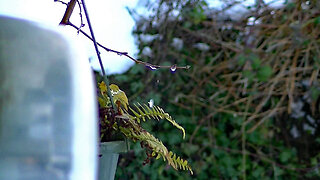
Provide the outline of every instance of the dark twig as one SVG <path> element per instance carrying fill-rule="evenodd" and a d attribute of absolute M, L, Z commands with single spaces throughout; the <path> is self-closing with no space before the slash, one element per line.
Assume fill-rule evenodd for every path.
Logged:
<path fill-rule="evenodd" d="M 60 0 L 54 0 L 54 2 L 59 2 L 65 5 L 68 5 L 68 3 L 66 3 Z"/>
<path fill-rule="evenodd" d="M 106 75 L 104 67 L 101 59 L 100 52 L 99 52 L 97 44 L 91 24 L 87 10 L 84 0 L 81 0 L 83 8 L 87 21 L 89 28 L 96 52 L 99 62 L 104 80 L 107 86 L 107 91 L 109 98 L 110 98 L 113 109 L 116 110 L 116 108 L 114 102 L 113 102 L 111 93 L 109 85 L 109 81 Z M 82 30 L 79 28 L 77 29 L 81 32 Z M 70 23 L 69 21 L 68 25 Z"/>
<path fill-rule="evenodd" d="M 155 70 L 159 68 L 170 68 L 172 72 L 173 71 L 176 71 L 178 69 L 188 69 L 191 67 L 189 66 L 184 66 L 182 67 L 175 64 L 171 66 L 166 66 L 156 65 L 146 62 L 141 61 L 134 58 L 129 55 L 128 52 L 122 52 L 110 49 L 102 45 L 96 41 L 94 35 L 93 31 L 88 14 L 85 4 L 84 0 L 81 0 L 83 8 L 88 24 L 91 35 L 91 36 L 84 32 L 84 31 L 80 29 L 84 26 L 82 18 L 82 12 L 81 5 L 79 1 L 80 0 L 70 0 L 70 2 L 66 5 L 68 6 L 65 13 L 60 25 L 68 25 L 76 29 L 77 29 L 78 33 L 80 32 L 88 38 L 93 41 L 96 52 L 99 62 L 101 69 L 103 77 L 104 75 L 104 80 L 108 88 L 107 89 L 108 95 L 111 99 L 111 102 L 114 109 L 116 109 L 113 101 L 109 86 L 109 81 L 106 75 L 105 70 L 103 65 L 98 47 L 99 46 L 104 49 L 108 52 L 112 52 L 117 54 L 118 55 L 122 56 L 123 55 L 134 61 L 134 62 L 138 64 L 142 64 L 149 68 L 153 70 Z M 80 28 L 73 24 L 69 20 L 73 11 L 74 7 L 76 3 L 78 3 L 80 10 L 81 25 Z"/>
<path fill-rule="evenodd" d="M 156 65 L 146 62 L 136 59 L 129 55 L 128 52 L 122 52 L 115 50 L 110 49 L 95 41 L 94 38 L 83 31 L 81 29 L 84 25 L 82 18 L 82 14 L 81 3 L 78 1 L 80 0 L 71 0 L 69 3 L 66 11 L 62 21 L 61 21 L 60 25 L 68 25 L 76 29 L 78 34 L 80 32 L 84 35 L 91 40 L 95 42 L 93 43 L 96 44 L 108 52 L 112 52 L 115 53 L 120 56 L 125 56 L 133 61 L 138 64 L 141 64 L 151 69 L 151 70 L 155 70 L 161 68 L 168 68 L 172 70 L 170 71 L 175 71 L 178 69 L 189 69 L 190 67 L 189 65 L 185 66 L 177 66 L 176 64 L 169 66 Z M 78 3 L 80 11 L 81 24 L 80 27 L 78 27 L 72 23 L 71 23 L 69 19 L 71 15 L 75 5 L 75 3 Z M 102 74 L 105 74 L 103 67 L 102 69 Z M 101 63 L 99 59 L 100 66 L 102 67 L 102 61 Z M 82 1 L 83 8 L 84 7 L 85 9 L 85 7 Z M 89 27 L 90 29 L 90 24 Z"/>
<path fill-rule="evenodd" d="M 75 6 L 75 4 L 78 4 L 79 8 L 79 12 L 81 24 L 78 30 L 77 31 L 78 35 L 79 33 L 79 29 L 80 29 L 86 25 L 83 23 L 82 10 L 81 4 L 79 0 L 70 0 L 69 4 L 59 0 L 55 0 L 55 2 L 59 2 L 63 4 L 67 5 L 67 9 L 66 10 L 63 18 L 61 22 L 60 21 L 60 25 L 67 25 L 69 23 L 70 19 L 71 16 Z"/>
<path fill-rule="evenodd" d="M 83 7 L 84 11 L 87 21 L 91 35 L 92 38 L 91 38 L 94 44 L 94 45 L 96 52 L 100 65 L 102 73 L 103 77 L 104 76 L 106 75 L 103 65 L 101 58 L 100 53 L 98 49 L 97 43 L 95 38 L 91 24 L 87 10 L 85 4 L 84 0 L 81 0 L 82 2 Z M 76 28 L 80 31 L 83 31 L 79 28 Z M 67 23 L 70 24 L 70 22 Z"/>
<path fill-rule="evenodd" d="M 79 7 L 79 11 L 81 12 L 79 12 L 81 23 L 81 24 L 77 32 L 77 34 L 79 34 L 79 30 L 86 25 L 83 23 L 82 11 L 82 7 L 80 2 L 78 1 L 80 0 L 77 0 L 77 3 Z"/>
<path fill-rule="evenodd" d="M 67 4 L 67 8 L 64 15 L 62 21 L 61 19 L 60 25 L 67 25 L 69 22 L 69 20 L 74 9 L 76 2 L 76 0 L 69 0 L 71 1 Z"/>
<path fill-rule="evenodd" d="M 141 61 L 134 58 L 127 53 L 129 52 L 122 52 L 110 49 L 97 42 L 98 47 L 99 46 L 108 52 L 112 52 L 117 54 L 118 55 L 122 56 L 123 55 L 127 57 L 136 63 L 139 64 L 145 65 L 147 67 L 153 70 L 155 70 L 161 68 L 169 68 L 174 71 L 177 69 L 189 69 L 190 67 L 189 65 L 185 66 L 175 66 L 177 65 L 168 66 L 156 65 L 146 62 Z M 70 22 L 66 25 L 68 25 L 78 30 L 84 35 L 88 38 L 93 41 L 93 39 L 85 32 L 80 29 L 76 26 Z"/>

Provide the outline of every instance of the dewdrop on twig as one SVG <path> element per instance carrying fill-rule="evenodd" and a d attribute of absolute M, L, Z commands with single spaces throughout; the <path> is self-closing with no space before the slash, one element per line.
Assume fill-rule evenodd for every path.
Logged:
<path fill-rule="evenodd" d="M 170 69 L 172 72 L 175 72 L 177 68 L 176 64 L 175 64 L 171 66 Z"/>

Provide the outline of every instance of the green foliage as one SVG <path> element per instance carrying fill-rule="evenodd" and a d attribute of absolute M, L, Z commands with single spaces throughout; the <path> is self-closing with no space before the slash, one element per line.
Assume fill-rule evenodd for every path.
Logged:
<path fill-rule="evenodd" d="M 114 116 L 114 113 L 112 113 L 112 108 L 110 98 L 106 96 L 107 88 L 106 84 L 102 81 L 102 82 L 98 84 L 100 95 L 98 98 L 100 110 L 100 134 L 102 142 L 104 137 L 113 135 L 109 133 L 113 131 L 118 131 L 122 133 L 127 138 L 135 142 L 140 140 L 141 147 L 146 148 L 147 158 L 145 162 L 149 162 L 151 157 L 158 159 L 163 158 L 163 160 L 168 162 L 168 164 L 176 170 L 181 169 L 190 171 L 191 175 L 193 173 L 192 169 L 187 160 L 185 160 L 171 151 L 168 151 L 166 147 L 162 142 L 147 131 L 140 125 L 141 120 L 146 121 L 146 119 L 155 119 L 159 121 L 161 119 L 165 119 L 171 123 L 175 127 L 179 129 L 183 132 L 183 137 L 185 137 L 185 132 L 184 128 L 175 122 L 170 115 L 161 108 L 157 106 L 154 106 L 151 108 L 144 104 L 142 105 L 138 103 L 138 105 L 134 104 L 136 110 L 129 106 L 127 109 L 128 100 L 124 92 L 120 90 L 118 86 L 114 84 L 110 85 L 111 90 L 113 99 L 115 103 L 119 102 L 118 107 L 119 108 L 118 115 Z M 121 109 L 120 105 L 124 105 L 125 109 Z M 112 139 L 112 137 L 107 137 L 108 140 Z M 128 112 L 129 110 L 131 114 Z"/>
<path fill-rule="evenodd" d="M 145 69 L 134 74 L 130 72 L 142 67 L 136 64 L 126 75 L 127 79 L 118 83 L 128 87 L 127 95 L 139 98 L 139 102 L 147 102 L 156 95 L 158 100 L 155 105 L 165 107 L 167 113 L 174 115 L 185 129 L 187 143 L 171 135 L 177 128 L 164 121 L 160 121 L 150 127 L 169 149 L 175 149 L 183 157 L 189 157 L 195 176 L 178 173 L 167 168 L 167 166 L 156 162 L 142 168 L 135 159 L 120 164 L 116 175 L 120 179 L 150 179 L 154 180 L 165 179 L 319 179 L 320 140 L 318 136 L 320 132 L 319 94 L 319 45 L 319 14 L 315 13 L 320 7 L 318 1 L 290 1 L 281 8 L 261 8 L 257 17 L 255 6 L 250 7 L 251 11 L 235 21 L 222 15 L 225 10 L 218 12 L 196 1 L 161 1 L 152 5 L 154 16 L 139 19 L 134 33 L 138 36 L 142 34 L 156 34 L 163 38 L 146 43 L 137 41 L 141 52 L 144 46 L 151 47 L 153 56 L 150 60 L 141 53 L 138 58 L 157 64 L 192 65 L 188 71 L 178 70 L 174 73 L 165 70 L 149 71 Z M 184 43 L 181 50 L 172 45 L 176 37 Z M 199 42 L 210 47 L 206 52 L 195 47 Z M 247 25 L 249 17 L 255 17 L 257 20 L 255 25 Z M 137 88 L 131 87 L 131 82 L 144 82 Z M 130 157 L 142 157 L 135 148 Z M 296 118 L 297 110 L 303 111 L 304 115 Z M 303 105 L 300 109 L 295 107 L 301 101 Z M 307 125 L 314 130 L 303 129 Z M 231 4 L 225 8 L 233 8 Z M 191 13 L 200 13 L 198 16 Z"/>
<path fill-rule="evenodd" d="M 138 105 L 134 104 L 135 108 L 136 106 L 136 111 L 130 107 L 129 106 L 130 111 L 135 115 L 133 116 L 129 115 L 131 119 L 136 120 L 139 124 L 140 122 L 141 118 L 144 122 L 146 118 L 150 119 L 152 118 L 157 120 L 161 119 L 165 119 L 171 123 L 172 125 L 181 130 L 183 134 L 183 138 L 185 138 L 185 131 L 183 127 L 182 127 L 178 124 L 176 122 L 168 113 L 164 112 L 164 110 L 158 106 L 152 106 L 151 108 L 146 105 L 147 104 L 142 105 L 138 103 Z"/>
<path fill-rule="evenodd" d="M 257 77 L 259 81 L 267 81 L 271 76 L 273 72 L 272 73 L 272 68 L 269 66 L 263 66 L 259 68 L 257 73 Z"/>
<path fill-rule="evenodd" d="M 140 141 L 142 145 L 142 147 L 146 147 L 147 149 L 151 151 L 151 153 L 148 152 L 148 158 L 153 157 L 155 157 L 155 159 L 159 159 L 162 157 L 164 161 L 167 161 L 170 166 L 177 170 L 180 169 L 186 170 L 190 171 L 191 175 L 193 172 L 190 166 L 187 161 L 178 156 L 172 152 L 167 150 L 167 149 L 160 140 L 156 138 L 148 132 L 141 127 L 134 119 L 128 118 L 127 117 L 125 113 L 125 122 L 121 122 L 125 124 L 123 124 L 118 127 L 121 132 L 128 138 L 133 140 L 134 141 Z"/>

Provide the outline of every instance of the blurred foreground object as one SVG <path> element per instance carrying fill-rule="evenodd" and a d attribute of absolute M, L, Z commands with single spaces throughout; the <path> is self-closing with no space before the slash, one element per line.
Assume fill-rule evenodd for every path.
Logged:
<path fill-rule="evenodd" d="M 96 110 L 94 84 L 87 57 L 80 54 L 80 50 L 76 50 L 74 44 L 57 32 L 31 22 L 0 16 L 0 145 L 0 179 L 35 180 L 95 179 L 96 175 L 97 150 L 97 115 Z"/>

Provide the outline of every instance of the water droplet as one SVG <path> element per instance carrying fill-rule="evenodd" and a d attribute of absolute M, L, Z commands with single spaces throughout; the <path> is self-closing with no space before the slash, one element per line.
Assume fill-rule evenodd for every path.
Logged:
<path fill-rule="evenodd" d="M 123 54 L 119 52 L 118 54 L 117 52 L 117 55 L 122 56 Z"/>
<path fill-rule="evenodd" d="M 172 65 L 170 69 L 172 72 L 175 72 L 177 68 L 176 64 L 174 65 Z"/>
<path fill-rule="evenodd" d="M 148 103 L 150 108 L 152 108 L 154 104 L 154 100 L 152 99 L 150 99 Z"/>
<path fill-rule="evenodd" d="M 148 67 L 152 70 L 157 70 L 158 68 L 154 66 L 150 65 L 148 66 L 146 67 Z"/>
<path fill-rule="evenodd" d="M 160 82 L 159 78 L 157 81 L 156 79 L 156 83 L 160 83 Z"/>

